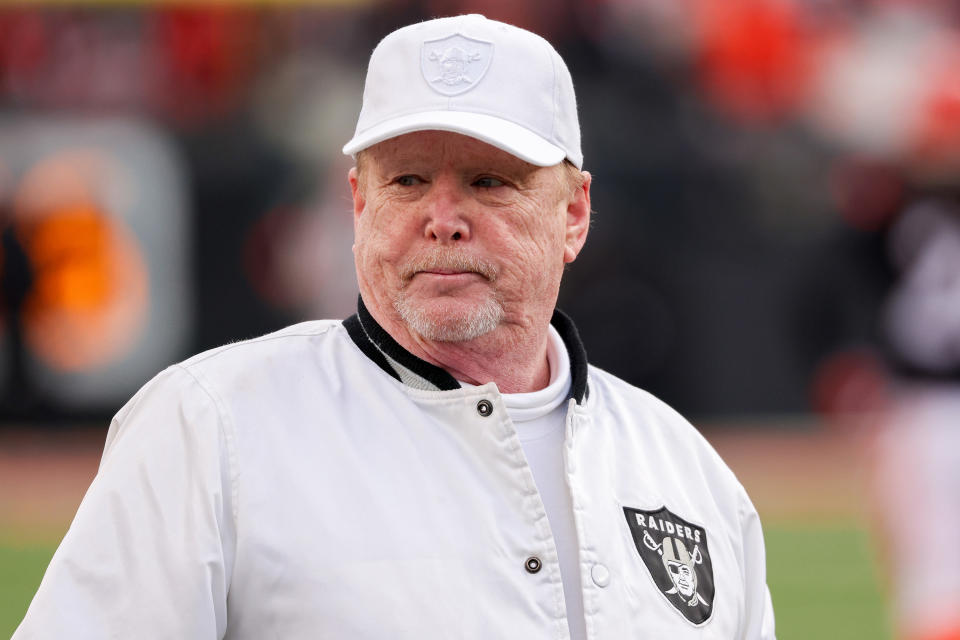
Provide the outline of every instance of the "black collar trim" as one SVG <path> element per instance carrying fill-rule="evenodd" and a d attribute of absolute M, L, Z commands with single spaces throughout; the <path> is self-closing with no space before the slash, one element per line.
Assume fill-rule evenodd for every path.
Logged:
<path fill-rule="evenodd" d="M 558 332 L 567 349 L 571 368 L 571 386 L 569 398 L 575 399 L 578 404 L 583 404 L 584 399 L 589 398 L 588 373 L 588 362 L 585 349 L 576 327 L 571 318 L 561 310 L 555 309 L 552 317 L 551 323 Z"/>
<path fill-rule="evenodd" d="M 397 380 L 412 386 L 444 391 L 462 388 L 460 383 L 446 371 L 415 356 L 401 346 L 376 322 L 363 303 L 362 298 L 358 298 L 358 313 L 346 319 L 343 323 L 350 337 L 362 352 L 383 370 Z M 571 368 L 571 387 L 570 396 L 580 405 L 589 395 L 586 353 L 576 327 L 570 318 L 560 310 L 555 310 L 551 321 L 567 347 Z"/>
<path fill-rule="evenodd" d="M 452 390 L 461 388 L 460 383 L 446 371 L 415 356 L 401 346 L 376 322 L 363 303 L 362 299 L 358 298 L 358 313 L 344 322 L 348 332 L 356 344 L 370 357 L 370 350 L 376 351 L 379 357 L 371 357 L 379 366 L 400 381 L 409 384 L 404 371 L 398 369 L 398 365 L 426 381 L 437 390 Z M 367 342 L 366 349 L 358 338 Z M 359 325 L 359 333 L 355 326 Z M 349 325 L 354 325 L 353 331 Z"/>

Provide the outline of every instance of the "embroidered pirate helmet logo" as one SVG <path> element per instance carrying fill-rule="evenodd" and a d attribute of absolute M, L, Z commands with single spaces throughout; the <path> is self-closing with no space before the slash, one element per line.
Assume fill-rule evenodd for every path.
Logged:
<path fill-rule="evenodd" d="M 664 537 L 660 545 L 656 545 L 647 532 L 645 539 L 645 543 L 659 551 L 664 565 L 674 585 L 673 589 L 669 590 L 666 594 L 678 593 L 687 599 L 687 606 L 697 606 L 702 600 L 708 607 L 710 603 L 697 592 L 697 582 L 696 565 L 702 563 L 702 556 L 698 546 L 694 546 L 694 554 L 692 558 L 682 541 L 672 537 Z"/>
<path fill-rule="evenodd" d="M 454 47 L 441 51 L 432 51 L 427 58 L 440 64 L 440 75 L 432 80 L 432 82 L 441 82 L 452 87 L 462 82 L 473 83 L 467 72 L 469 64 L 480 60 L 480 54 L 475 51 L 467 52 L 459 47 Z"/>
<path fill-rule="evenodd" d="M 432 89 L 444 95 L 451 96 L 466 92 L 475 86 L 481 79 L 489 68 L 493 52 L 493 43 L 467 37 L 460 34 L 456 34 L 444 38 L 424 42 L 421 51 L 421 70 L 424 78 Z"/>
<path fill-rule="evenodd" d="M 637 549 L 658 590 L 666 597 L 667 601 L 689 621 L 697 625 L 704 623 L 710 618 L 713 610 L 714 584 L 712 564 L 709 554 L 706 530 L 677 516 L 664 507 L 658 510 L 646 511 L 625 507 L 624 512 Z"/>

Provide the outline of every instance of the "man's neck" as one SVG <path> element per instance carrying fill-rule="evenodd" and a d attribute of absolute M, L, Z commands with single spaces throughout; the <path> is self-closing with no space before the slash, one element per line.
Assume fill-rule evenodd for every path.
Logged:
<path fill-rule="evenodd" d="M 522 393 L 535 391 L 545 388 L 549 383 L 550 375 L 547 353 L 548 330 L 545 325 L 541 331 L 528 330 L 524 331 L 502 326 L 492 332 L 466 343 L 439 343 L 426 341 L 418 336 L 411 336 L 412 345 L 399 341 L 402 346 L 418 357 L 446 370 L 456 379 L 476 385 L 494 382 L 502 393 Z"/>

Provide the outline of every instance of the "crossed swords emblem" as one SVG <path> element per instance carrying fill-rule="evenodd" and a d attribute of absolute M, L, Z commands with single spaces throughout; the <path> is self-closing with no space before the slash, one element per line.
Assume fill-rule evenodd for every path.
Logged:
<path fill-rule="evenodd" d="M 674 584 L 673 588 L 663 593 L 668 595 L 678 594 L 685 599 L 687 605 L 692 607 L 697 605 L 701 602 L 709 607 L 710 603 L 696 591 L 696 577 L 694 565 L 702 564 L 703 560 L 699 545 L 695 545 L 693 551 L 689 556 L 689 563 L 680 560 L 664 558 L 664 564 Z M 691 592 L 686 594 L 681 592 L 680 585 L 668 566 L 668 562 L 677 565 L 687 566 L 692 574 L 692 581 L 689 588 L 683 590 Z M 649 533 L 649 531 L 644 530 L 643 541 L 647 548 L 658 553 L 663 558 L 664 554 L 663 543 L 658 544 Z M 677 542 L 682 548 L 682 543 Z"/>
<path fill-rule="evenodd" d="M 448 85 L 455 85 L 462 82 L 470 84 L 474 81 L 466 74 L 469 64 L 481 60 L 481 53 L 474 51 L 467 52 L 458 47 L 452 47 L 442 51 L 431 51 L 427 59 L 440 65 L 440 75 L 431 79 L 431 82 L 442 82 Z"/>

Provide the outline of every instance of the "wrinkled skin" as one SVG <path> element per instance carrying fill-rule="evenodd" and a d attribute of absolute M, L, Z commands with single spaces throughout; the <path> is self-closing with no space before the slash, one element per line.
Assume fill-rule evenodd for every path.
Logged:
<path fill-rule="evenodd" d="M 375 145 L 364 153 L 361 172 L 356 167 L 349 172 L 355 215 L 355 259 L 361 296 L 374 318 L 408 351 L 446 370 L 459 379 L 476 384 L 494 381 L 503 393 L 532 391 L 546 386 L 550 378 L 546 359 L 547 327 L 555 305 L 564 264 L 574 261 L 585 242 L 590 218 L 590 175 L 583 171 L 583 185 L 575 190 L 565 178 L 564 166 L 537 167 L 476 139 L 449 132 L 425 131 L 403 135 Z"/>

